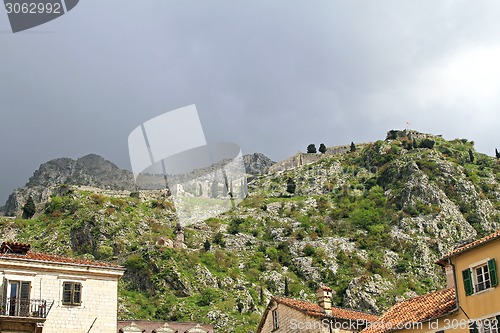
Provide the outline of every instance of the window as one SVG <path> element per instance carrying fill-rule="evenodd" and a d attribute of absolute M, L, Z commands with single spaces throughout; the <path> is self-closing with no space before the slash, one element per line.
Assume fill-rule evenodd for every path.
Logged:
<path fill-rule="evenodd" d="M 498 284 L 498 277 L 497 273 L 495 260 L 491 259 L 483 264 L 467 269 L 462 272 L 463 279 L 466 296 L 469 296 L 475 293 L 492 288 L 496 287 Z M 499 331 L 494 333 L 500 333 Z"/>
<path fill-rule="evenodd" d="M 476 279 L 475 290 L 477 291 L 481 291 L 487 289 L 491 287 L 490 275 L 488 267 L 488 265 L 485 265 L 475 268 L 475 275 Z"/>
<path fill-rule="evenodd" d="M 500 333 L 500 315 L 498 316 L 489 318 L 475 322 L 469 327 L 470 333 Z"/>
<path fill-rule="evenodd" d="M 30 297 L 31 287 L 30 282 L 26 281 L 10 281 L 4 280 L 4 297 L 1 301 L 0 304 L 4 304 L 5 310 L 2 308 L 0 315 L 4 314 L 10 316 L 19 316 L 24 317 L 28 316 L 29 307 L 30 301 Z"/>
<path fill-rule="evenodd" d="M 279 328 L 278 317 L 278 312 L 277 310 L 273 310 L 272 312 L 273 322 L 273 329 L 275 330 Z"/>
<path fill-rule="evenodd" d="M 489 318 L 482 321 L 480 323 L 481 332 L 484 333 L 499 333 L 498 324 L 497 318 L 493 317 L 494 318 Z"/>
<path fill-rule="evenodd" d="M 82 287 L 81 283 L 73 282 L 64 282 L 63 285 L 63 292 L 62 303 L 65 305 L 80 305 L 81 303 L 81 299 Z"/>

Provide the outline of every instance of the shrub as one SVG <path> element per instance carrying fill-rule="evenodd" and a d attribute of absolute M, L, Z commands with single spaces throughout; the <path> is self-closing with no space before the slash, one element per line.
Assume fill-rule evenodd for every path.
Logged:
<path fill-rule="evenodd" d="M 305 255 L 308 256 L 312 256 L 316 253 L 316 249 L 310 244 L 306 244 L 302 250 Z"/>
<path fill-rule="evenodd" d="M 110 246 L 105 245 L 101 245 L 100 247 L 99 245 L 98 252 L 99 258 L 103 259 L 106 258 L 110 258 L 113 254 L 113 248 Z"/>
<path fill-rule="evenodd" d="M 202 290 L 200 300 L 196 303 L 200 306 L 208 306 L 219 300 L 219 295 L 217 290 L 212 288 L 207 288 Z"/>
<path fill-rule="evenodd" d="M 278 259 L 278 252 L 276 248 L 272 247 L 268 247 L 265 251 L 266 255 L 268 256 L 270 260 L 275 261 Z"/>
<path fill-rule="evenodd" d="M 433 149 L 436 142 L 430 139 L 426 138 L 420 142 L 419 147 L 422 148 Z"/>

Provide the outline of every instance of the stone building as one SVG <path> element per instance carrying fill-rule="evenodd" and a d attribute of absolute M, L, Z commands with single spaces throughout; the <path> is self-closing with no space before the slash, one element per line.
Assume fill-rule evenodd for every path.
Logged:
<path fill-rule="evenodd" d="M 361 312 L 332 306 L 332 289 L 324 286 L 317 290 L 318 304 L 281 297 L 273 297 L 265 311 L 262 319 L 257 329 L 257 333 L 279 333 L 283 332 L 290 333 L 299 332 L 306 333 L 357 332 L 361 331 L 371 323 L 377 321 L 377 316 Z"/>
<path fill-rule="evenodd" d="M 124 268 L 106 263 L 81 259 L 70 258 L 33 252 L 29 244 L 9 243 L 4 242 L 0 247 L 0 332 L 18 333 L 80 333 L 84 332 L 105 333 L 116 333 L 117 327 L 117 291 L 118 279 L 124 274 Z"/>

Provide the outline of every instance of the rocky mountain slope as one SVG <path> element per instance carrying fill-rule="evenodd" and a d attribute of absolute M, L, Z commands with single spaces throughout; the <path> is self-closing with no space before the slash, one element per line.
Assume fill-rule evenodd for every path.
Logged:
<path fill-rule="evenodd" d="M 123 191 L 85 187 L 55 186 L 52 197 L 39 209 L 35 219 L 0 219 L 0 241 L 8 239 L 31 243 L 36 250 L 72 256 L 82 256 L 120 263 L 128 269 L 120 283 L 119 296 L 120 318 L 203 321 L 213 323 L 220 332 L 246 332 L 255 330 L 270 295 L 282 295 L 315 301 L 314 289 L 321 283 L 333 287 L 335 304 L 378 314 L 396 301 L 444 287 L 443 273 L 433 262 L 457 244 L 500 228 L 500 163 L 494 158 L 475 152 L 471 141 L 460 139 L 449 141 L 437 136 L 409 131 L 390 131 L 385 140 L 360 146 L 355 151 L 321 156 L 313 162 L 257 176 L 249 184 L 249 195 L 239 206 L 219 216 L 193 224 L 179 233 L 173 205 L 168 191 Z"/>
<path fill-rule="evenodd" d="M 2 210 L 6 216 L 18 216 L 22 214 L 21 210 L 30 195 L 38 207 L 43 206 L 53 194 L 58 194 L 57 185 L 70 185 L 89 186 L 103 189 L 118 190 L 135 190 L 136 186 L 133 175 L 130 171 L 121 169 L 111 162 L 96 154 L 90 154 L 75 160 L 68 158 L 58 158 L 42 164 L 24 187 L 15 191 L 11 194 Z M 258 175 L 264 173 L 274 162 L 264 155 L 259 153 L 243 155 L 243 161 L 249 175 Z M 160 183 L 160 189 L 164 187 L 163 176 L 145 175 L 141 180 L 141 187 L 148 189 L 156 189 Z"/>

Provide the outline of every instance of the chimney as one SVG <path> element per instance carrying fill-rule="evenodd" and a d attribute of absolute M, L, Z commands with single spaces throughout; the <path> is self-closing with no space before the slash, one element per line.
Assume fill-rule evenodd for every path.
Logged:
<path fill-rule="evenodd" d="M 444 269 L 445 269 L 447 284 L 447 288 L 455 288 L 454 270 L 452 265 L 448 264 L 447 264 Z"/>
<path fill-rule="evenodd" d="M 320 286 L 317 290 L 318 303 L 319 305 L 325 313 L 331 315 L 332 313 L 332 290 L 330 287 L 324 286 Z"/>

